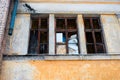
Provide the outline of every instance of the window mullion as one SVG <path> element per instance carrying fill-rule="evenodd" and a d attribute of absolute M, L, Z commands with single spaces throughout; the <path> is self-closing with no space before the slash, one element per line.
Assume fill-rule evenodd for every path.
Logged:
<path fill-rule="evenodd" d="M 48 52 L 49 50 L 49 55 L 53 55 L 57 52 L 55 52 L 56 48 L 55 49 L 56 45 L 56 44 L 55 40 L 56 41 L 55 37 L 56 37 L 55 24 L 55 18 L 54 14 L 49 14 L 49 22 L 48 20 L 49 24 L 49 29 L 48 27 L 49 31 L 49 47 L 47 48 L 49 48 Z"/>
<path fill-rule="evenodd" d="M 95 32 L 93 23 L 92 19 L 93 21 L 93 18 L 90 18 L 90 21 L 92 29 L 92 35 L 94 43 L 95 53 L 97 52 L 96 41 L 95 36 Z"/>
<path fill-rule="evenodd" d="M 65 29 L 66 39 L 66 44 L 65 42 L 66 46 L 66 51 L 67 49 L 66 53 L 68 54 L 68 34 L 67 25 L 68 27 L 67 22 L 67 18 L 65 18 L 65 27 L 66 31 Z"/>
<path fill-rule="evenodd" d="M 39 31 L 41 24 L 41 18 L 39 18 L 39 22 L 38 29 L 38 50 L 37 51 L 39 55 L 40 51 L 40 49 L 39 51 L 40 47 L 40 29 Z"/>

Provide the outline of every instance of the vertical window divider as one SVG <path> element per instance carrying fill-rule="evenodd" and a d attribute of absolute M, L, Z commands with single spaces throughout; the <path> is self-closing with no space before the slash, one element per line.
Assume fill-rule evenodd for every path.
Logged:
<path fill-rule="evenodd" d="M 67 26 L 68 28 L 67 22 L 67 18 L 65 18 L 65 25 L 66 29 L 65 27 L 66 31 L 65 29 L 66 37 L 66 50 L 67 48 L 66 52 L 68 55 L 68 31 Z"/>
<path fill-rule="evenodd" d="M 93 22 L 93 18 L 90 19 L 92 30 L 93 39 L 94 43 L 95 53 L 97 52 L 96 43 L 95 34 Z"/>
<path fill-rule="evenodd" d="M 47 32 L 48 37 L 47 40 L 47 44 L 48 48 L 47 49 L 49 55 L 49 16 L 47 19 L 47 30 L 48 34 Z"/>
<path fill-rule="evenodd" d="M 79 27 L 77 21 L 79 19 L 76 19 L 76 24 L 77 32 L 77 36 L 79 36 L 79 32 L 78 27 Z M 78 43 L 78 49 L 79 47 L 78 51 L 80 55 L 80 47 L 79 43 L 80 43 L 79 37 L 77 37 Z M 78 18 L 78 17 L 77 16 L 77 18 Z"/>
<path fill-rule="evenodd" d="M 39 16 L 39 20 L 38 31 L 38 53 L 39 55 L 40 43 L 40 32 L 41 20 Z"/>

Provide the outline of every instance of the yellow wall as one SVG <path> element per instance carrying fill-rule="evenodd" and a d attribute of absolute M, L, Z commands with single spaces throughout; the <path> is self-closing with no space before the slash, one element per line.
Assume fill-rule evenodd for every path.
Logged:
<path fill-rule="evenodd" d="M 2 76 L 5 76 L 1 78 L 3 79 L 1 80 L 120 80 L 120 60 L 116 60 L 102 61 L 34 61 L 23 61 L 17 60 L 19 61 L 3 61 L 2 72 Z"/>

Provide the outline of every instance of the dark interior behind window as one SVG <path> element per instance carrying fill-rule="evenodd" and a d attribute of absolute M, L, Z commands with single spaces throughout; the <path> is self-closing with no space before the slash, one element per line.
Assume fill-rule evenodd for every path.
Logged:
<path fill-rule="evenodd" d="M 102 29 L 100 24 L 100 20 L 99 17 L 84 17 L 84 23 L 85 27 L 86 41 L 87 51 L 88 55 L 90 52 L 90 54 L 95 53 L 105 53 L 106 52 L 105 49 L 104 39 L 102 33 Z"/>
<path fill-rule="evenodd" d="M 32 25 L 30 31 L 29 47 L 28 52 L 30 54 L 44 54 L 48 53 L 48 37 L 49 39 L 48 34 L 48 18 L 46 17 L 36 17 L 32 16 L 31 19 Z"/>

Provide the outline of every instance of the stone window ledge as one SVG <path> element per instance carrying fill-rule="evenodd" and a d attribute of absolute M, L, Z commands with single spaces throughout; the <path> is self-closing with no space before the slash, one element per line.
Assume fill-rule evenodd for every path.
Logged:
<path fill-rule="evenodd" d="M 120 60 L 120 54 L 82 54 L 78 55 L 3 55 L 3 60 L 47 60 L 45 61 L 50 60 Z"/>

